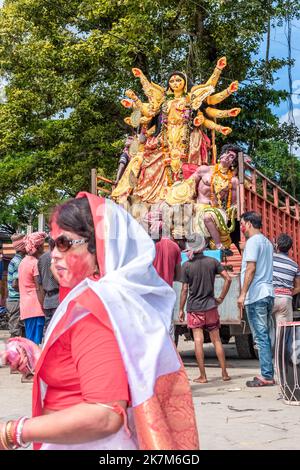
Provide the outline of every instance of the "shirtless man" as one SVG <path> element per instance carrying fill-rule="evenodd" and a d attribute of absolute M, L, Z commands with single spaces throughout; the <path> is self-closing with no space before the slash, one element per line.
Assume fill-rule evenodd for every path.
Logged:
<path fill-rule="evenodd" d="M 228 180 L 226 182 L 226 177 L 230 171 L 234 171 L 237 166 L 238 152 L 242 151 L 237 145 L 227 144 L 222 147 L 220 157 L 219 170 L 222 175 L 224 175 L 224 187 L 216 194 L 216 188 L 214 188 L 213 200 L 213 206 L 224 210 L 224 214 L 225 216 L 226 204 L 229 195 Z M 211 166 L 201 165 L 190 178 L 194 178 L 197 186 L 197 204 L 201 204 L 201 208 L 212 206 L 211 193 L 211 187 L 212 177 L 215 170 L 215 166 Z M 216 220 L 213 214 L 209 212 L 203 214 L 203 221 L 206 228 L 216 245 L 217 249 L 223 249 L 218 228 L 216 225 Z M 231 188 L 231 205 L 234 206 L 237 202 L 237 196 L 238 178 L 234 175 L 231 179 L 232 190 Z M 222 201 L 223 205 L 220 205 L 220 201 Z"/>

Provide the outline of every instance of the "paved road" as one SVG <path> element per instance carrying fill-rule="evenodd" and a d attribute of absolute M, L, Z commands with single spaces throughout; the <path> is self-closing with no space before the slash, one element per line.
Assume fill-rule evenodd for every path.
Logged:
<path fill-rule="evenodd" d="M 201 448 L 209 450 L 217 449 L 244 450 L 259 449 L 263 450 L 286 449 L 300 449 L 300 407 L 286 405 L 281 398 L 278 386 L 255 388 L 248 388 L 245 384 L 246 380 L 252 379 L 259 372 L 257 360 L 240 360 L 237 356 L 234 343 L 225 346 L 229 374 L 233 379 L 229 382 L 223 382 L 220 376 L 220 371 L 212 344 L 205 345 L 205 361 L 209 383 L 205 384 L 193 384 L 192 380 L 199 375 L 193 351 L 193 342 L 182 342 L 178 345 L 191 382 L 197 418 Z"/>
<path fill-rule="evenodd" d="M 205 384 L 195 384 L 191 381 L 198 376 L 192 342 L 186 342 L 180 337 L 179 348 L 185 364 L 192 388 L 201 444 L 201 448 L 209 450 L 216 449 L 300 449 L 300 407 L 290 406 L 284 404 L 280 397 L 278 387 L 269 387 L 250 389 L 245 386 L 245 381 L 257 374 L 258 370 L 258 361 L 252 360 L 238 360 L 233 343 L 225 346 L 230 373 L 232 380 L 226 383 L 222 381 L 212 345 L 205 345 L 206 365 L 209 382 Z M 13 419 L 21 415 L 30 415 L 31 405 L 31 384 L 21 384 L 19 375 L 9 375 L 9 369 L 3 367 L 0 371 L 0 420 Z M 0 340 L 6 336 L 6 332 L 0 331 Z"/>

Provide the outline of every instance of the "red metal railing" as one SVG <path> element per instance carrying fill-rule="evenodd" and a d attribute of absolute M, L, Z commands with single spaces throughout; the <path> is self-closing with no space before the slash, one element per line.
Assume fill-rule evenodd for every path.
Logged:
<path fill-rule="evenodd" d="M 280 233 L 286 233 L 293 238 L 292 258 L 300 265 L 300 204 L 297 200 L 252 166 L 243 161 L 243 155 L 239 155 L 239 209 L 238 211 L 239 217 L 243 212 L 253 210 L 262 214 L 263 224 L 263 233 L 273 242 Z"/>
<path fill-rule="evenodd" d="M 238 202 L 238 219 L 243 212 L 253 210 L 262 214 L 263 224 L 263 233 L 273 242 L 280 233 L 287 233 L 293 238 L 292 258 L 300 265 L 300 204 L 297 200 L 260 172 L 248 163 L 244 162 L 243 153 L 239 153 L 239 173 Z M 92 188 L 91 186 L 92 193 L 97 194 L 101 192 L 109 194 L 112 191 L 107 188 L 114 183 L 110 180 L 98 175 L 94 168 L 91 175 Z M 242 233 L 241 235 L 241 243 L 245 241 Z M 107 187 L 102 187 L 104 183 Z"/>

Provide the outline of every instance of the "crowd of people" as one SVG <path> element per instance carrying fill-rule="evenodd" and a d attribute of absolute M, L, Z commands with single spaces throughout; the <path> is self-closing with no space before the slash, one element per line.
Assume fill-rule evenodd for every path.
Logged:
<path fill-rule="evenodd" d="M 241 232 L 245 234 L 246 242 L 242 260 L 241 277 L 241 292 L 237 302 L 241 310 L 245 308 L 249 325 L 258 350 L 261 374 L 246 382 L 247 387 L 257 387 L 275 385 L 271 335 L 270 330 L 271 318 L 273 314 L 276 324 L 283 321 L 293 321 L 292 297 L 300 292 L 300 268 L 287 254 L 292 247 L 292 239 L 286 234 L 279 234 L 275 244 L 276 254 L 273 253 L 273 245 L 262 233 L 262 216 L 252 210 L 241 216 Z"/>
<path fill-rule="evenodd" d="M 291 237 L 284 233 L 279 235 L 274 245 L 261 233 L 262 225 L 262 216 L 251 210 L 241 215 L 241 231 L 245 237 L 246 241 L 243 253 L 241 271 L 241 292 L 236 302 L 242 313 L 246 313 L 248 323 L 258 352 L 261 374 L 246 382 L 247 387 L 255 387 L 266 386 L 275 384 L 274 376 L 272 334 L 272 316 L 276 325 L 280 322 L 289 322 L 293 320 L 293 309 L 292 302 L 293 296 L 300 293 L 300 269 L 296 262 L 291 259 L 288 254 L 293 244 Z M 223 302 L 230 289 L 231 277 L 220 262 L 213 258 L 202 254 L 207 247 L 205 238 L 195 233 L 192 238 L 185 243 L 184 251 L 188 253 L 188 260 L 179 268 L 180 250 L 174 239 L 156 236 L 156 257 L 154 264 L 160 276 L 168 282 L 178 280 L 182 283 L 180 302 L 179 320 L 184 323 L 185 317 L 185 306 L 187 314 L 187 325 L 192 331 L 194 341 L 196 358 L 200 373 L 199 377 L 193 380 L 197 383 L 207 383 L 207 378 L 204 363 L 204 331 L 208 331 L 210 339 L 214 346 L 220 365 L 224 382 L 230 380 L 226 367 L 225 355 L 219 333 L 220 325 L 220 318 L 217 307 Z M 214 291 L 215 278 L 218 273 L 224 280 L 223 288 L 220 295 L 216 299 Z M 158 230 L 159 217 L 155 215 L 149 218 L 149 233 L 156 234 Z M 164 228 L 161 223 L 160 229 Z"/>
<path fill-rule="evenodd" d="M 12 245 L 15 250 L 15 254 L 8 266 L 7 285 L 8 295 L 6 303 L 6 307 L 9 314 L 9 329 L 11 337 L 15 337 L 24 336 L 38 345 L 41 345 L 44 334 L 53 314 L 58 306 L 59 302 L 58 296 L 59 288 L 58 282 L 55 279 L 51 270 L 51 255 L 49 251 L 44 253 L 44 246 L 46 237 L 46 233 L 42 232 L 34 232 L 29 235 L 15 234 L 12 237 Z M 22 382 L 33 382 L 33 375 L 30 373 L 21 378 Z"/>
<path fill-rule="evenodd" d="M 219 334 L 220 322 L 218 308 L 230 290 L 231 278 L 220 262 L 204 253 L 206 241 L 203 236 L 195 234 L 183 244 L 170 237 L 162 236 L 163 223 L 159 215 L 148 215 L 144 227 L 114 202 L 81 192 L 78 197 L 55 208 L 50 221 L 49 251 L 44 252 L 46 233 L 36 232 L 28 236 L 12 235 L 12 242 L 16 253 L 9 265 L 7 309 L 10 315 L 10 339 L 7 344 L 6 359 L 12 369 L 23 373 L 23 380 L 33 381 L 33 417 L 0 423 L 0 449 L 13 449 L 33 443 L 36 449 L 193 449 L 199 447 L 197 429 L 190 386 L 182 363 L 172 339 L 172 312 L 175 296 L 172 286 L 175 280 L 182 282 L 179 319 L 183 322 L 187 312 L 187 326 L 192 330 L 200 375 L 194 382 L 202 384 L 207 382 L 203 353 L 204 331 L 208 332 L 220 364 L 222 378 L 225 382 L 231 379 L 227 371 L 224 351 Z M 261 374 L 246 383 L 250 388 L 275 384 L 269 324 L 271 314 L 278 321 L 292 321 L 292 296 L 300 291 L 300 269 L 288 255 L 293 242 L 288 235 L 282 234 L 277 238 L 274 255 L 272 243 L 261 233 L 262 217 L 253 211 L 241 215 L 241 230 L 246 239 L 241 268 L 241 291 L 236 303 L 246 314 L 253 337 L 258 349 Z M 215 298 L 214 285 L 217 274 L 225 280 L 220 295 Z M 148 227 L 157 234 L 154 244 L 144 229 Z M 187 261 L 182 263 L 182 250 L 187 254 Z M 154 425 L 159 418 L 160 426 Z"/>

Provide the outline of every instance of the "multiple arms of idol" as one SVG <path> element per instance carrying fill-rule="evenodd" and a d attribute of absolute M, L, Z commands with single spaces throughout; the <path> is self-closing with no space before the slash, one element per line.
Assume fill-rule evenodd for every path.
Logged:
<path fill-rule="evenodd" d="M 193 122 L 195 127 L 203 126 L 207 129 L 218 131 L 227 136 L 232 130 L 231 128 L 222 126 L 216 123 L 216 119 L 235 117 L 239 114 L 241 108 L 236 108 L 221 110 L 213 107 L 227 98 L 238 89 L 238 81 L 232 82 L 229 87 L 219 93 L 213 94 L 223 69 L 227 63 L 225 57 L 219 59 L 212 75 L 206 83 L 193 86 L 190 93 L 191 107 L 197 114 Z M 125 122 L 133 127 L 136 127 L 133 116 L 135 111 L 139 111 L 141 115 L 140 120 L 140 125 L 148 125 L 153 117 L 158 114 L 161 107 L 166 98 L 166 93 L 164 88 L 148 80 L 140 69 L 134 68 L 132 69 L 134 76 L 139 78 L 141 82 L 143 90 L 148 99 L 148 103 L 143 103 L 132 90 L 127 90 L 125 93 L 127 97 L 121 101 L 122 105 L 127 108 L 132 108 L 133 112 L 132 116 L 125 118 Z M 200 111 L 200 107 L 203 103 L 207 104 L 203 111 Z"/>

